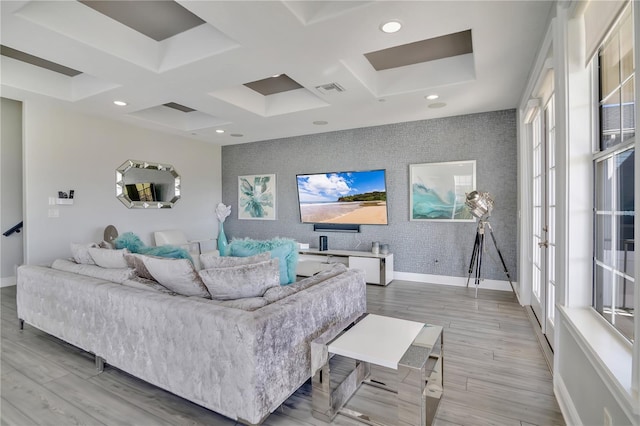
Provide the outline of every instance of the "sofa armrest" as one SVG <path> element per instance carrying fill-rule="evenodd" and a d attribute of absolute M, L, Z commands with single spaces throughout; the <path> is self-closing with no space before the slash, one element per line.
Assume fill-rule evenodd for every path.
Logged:
<path fill-rule="evenodd" d="M 310 377 L 311 365 L 310 342 L 333 325 L 343 323 L 353 317 L 366 312 L 366 285 L 363 271 L 358 270 L 349 270 L 255 311 L 256 342 L 255 353 L 257 382 L 265 384 L 266 389 L 258 389 L 257 398 L 263 399 L 272 412 L 296 389 Z"/>

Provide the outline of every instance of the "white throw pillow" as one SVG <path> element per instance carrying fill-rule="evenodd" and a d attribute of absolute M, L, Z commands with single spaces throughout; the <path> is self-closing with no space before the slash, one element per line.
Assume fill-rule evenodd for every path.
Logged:
<path fill-rule="evenodd" d="M 216 253 L 205 253 L 200 255 L 201 269 L 209 269 L 214 268 L 238 266 L 258 263 L 270 260 L 271 256 L 269 252 L 264 252 L 252 256 L 246 257 L 220 256 Z"/>
<path fill-rule="evenodd" d="M 210 298 L 210 295 L 208 291 L 194 267 L 193 263 L 187 259 L 164 258 L 152 256 L 140 256 L 143 260 L 144 264 L 151 275 L 158 282 L 165 287 L 179 294 L 187 296 L 194 296 Z"/>
<path fill-rule="evenodd" d="M 115 250 L 99 248 L 89 248 L 88 250 L 90 255 L 95 263 L 97 265 L 104 268 L 128 268 L 124 255 L 129 253 L 129 250 L 125 248 L 123 249 Z"/>
<path fill-rule="evenodd" d="M 221 268 L 205 269 L 199 272 L 202 279 L 213 299 L 222 300 L 227 300 L 262 296 L 267 289 L 280 285 L 278 258 L 258 263 Z"/>
<path fill-rule="evenodd" d="M 154 280 L 153 276 L 150 273 L 147 269 L 144 263 L 144 255 L 134 253 L 130 253 L 125 255 L 125 260 L 129 268 L 134 269 L 137 276 L 141 278 L 150 280 Z"/>
<path fill-rule="evenodd" d="M 94 265 L 95 263 L 88 250 L 90 248 L 96 248 L 99 246 L 95 243 L 87 243 L 83 244 L 77 243 L 71 243 L 70 245 L 72 256 L 76 263 L 81 264 L 89 264 Z"/>

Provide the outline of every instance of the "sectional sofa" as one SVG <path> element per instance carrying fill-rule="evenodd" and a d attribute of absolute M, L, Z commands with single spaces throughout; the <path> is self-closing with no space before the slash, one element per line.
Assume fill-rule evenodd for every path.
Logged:
<path fill-rule="evenodd" d="M 259 424 L 310 377 L 310 341 L 333 325 L 351 321 L 366 311 L 366 296 L 364 276 L 361 271 L 347 269 L 342 265 L 290 285 L 269 288 L 262 296 L 233 300 L 214 300 L 193 296 L 184 296 L 159 289 L 163 286 L 144 285 L 125 268 L 114 270 L 94 265 L 77 264 L 69 260 L 58 260 L 50 267 L 27 265 L 19 267 L 17 277 L 17 310 L 20 320 L 96 355 L 97 359 L 200 405 L 245 424 Z"/>

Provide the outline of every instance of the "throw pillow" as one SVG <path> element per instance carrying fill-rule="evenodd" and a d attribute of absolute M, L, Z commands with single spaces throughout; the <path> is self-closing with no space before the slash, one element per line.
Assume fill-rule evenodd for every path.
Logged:
<path fill-rule="evenodd" d="M 88 248 L 89 253 L 94 262 L 99 266 L 105 268 L 127 268 L 128 266 L 125 260 L 124 255 L 130 252 L 126 249 L 116 250 L 97 248 Z"/>
<path fill-rule="evenodd" d="M 129 268 L 134 268 L 135 272 L 138 277 L 150 280 L 154 280 L 153 276 L 149 272 L 144 263 L 142 256 L 138 254 L 130 253 L 125 255 L 125 260 Z"/>
<path fill-rule="evenodd" d="M 295 281 L 295 272 L 293 278 L 289 276 L 288 266 L 289 262 L 289 258 L 292 253 L 291 248 L 285 245 L 276 247 L 269 251 L 272 258 L 276 258 L 279 260 L 280 282 L 281 285 L 285 285 L 290 284 Z"/>
<path fill-rule="evenodd" d="M 278 259 L 271 259 L 271 260 L 253 264 L 201 270 L 199 274 L 206 286 L 213 299 L 222 300 L 227 300 L 262 296 L 266 290 L 272 287 L 279 286 L 279 274 Z"/>
<path fill-rule="evenodd" d="M 146 267 L 151 276 L 158 282 L 165 287 L 179 294 L 187 296 L 194 296 L 210 298 L 210 295 L 208 291 L 194 267 L 193 263 L 187 259 L 178 259 L 147 256 L 141 256 Z"/>
<path fill-rule="evenodd" d="M 81 264 L 95 264 L 95 263 L 88 250 L 90 248 L 96 248 L 99 246 L 95 243 L 89 243 L 83 244 L 75 243 L 71 243 L 70 248 L 71 248 L 72 256 L 76 263 Z"/>
<path fill-rule="evenodd" d="M 115 249 L 116 247 L 110 242 L 103 240 L 98 245 L 98 247 L 106 249 Z"/>
<path fill-rule="evenodd" d="M 272 258 L 278 258 L 280 262 L 280 284 L 284 285 L 295 282 L 298 259 L 298 245 L 294 240 L 285 238 L 276 238 L 269 240 L 254 240 L 248 239 L 234 239 L 229 245 L 227 255 L 245 257 L 268 251 L 270 252 Z"/>
<path fill-rule="evenodd" d="M 222 257 L 214 253 L 207 253 L 199 255 L 202 269 L 207 269 L 223 267 L 239 266 L 263 262 L 271 259 L 270 253 L 266 252 L 255 255 L 246 257 L 234 257 L 226 256 Z"/>

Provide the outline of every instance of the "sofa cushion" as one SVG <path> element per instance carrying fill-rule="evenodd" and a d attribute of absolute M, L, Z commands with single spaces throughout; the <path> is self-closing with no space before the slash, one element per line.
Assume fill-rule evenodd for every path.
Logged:
<path fill-rule="evenodd" d="M 222 306 L 231 308 L 240 309 L 247 311 L 253 311 L 258 309 L 268 304 L 268 302 L 262 297 L 252 297 L 248 298 L 245 298 L 229 300 L 212 300 L 208 302 Z"/>
<path fill-rule="evenodd" d="M 168 289 L 160 284 L 155 280 L 143 278 L 138 276 L 134 276 L 133 278 L 123 281 L 122 285 L 139 289 L 152 291 L 166 293 L 171 295 L 175 295 L 176 293 Z"/>
<path fill-rule="evenodd" d="M 95 243 L 87 243 L 83 244 L 77 243 L 71 243 L 70 246 L 72 255 L 76 263 L 81 264 L 89 264 L 94 265 L 95 263 L 88 250 L 90 248 L 96 248 L 99 246 Z"/>
<path fill-rule="evenodd" d="M 271 256 L 269 252 L 261 253 L 256 255 L 245 257 L 240 257 L 220 256 L 216 253 L 205 253 L 200 255 L 201 269 L 207 269 L 223 267 L 239 266 L 263 262 L 271 259 Z"/>
<path fill-rule="evenodd" d="M 213 299 L 222 300 L 227 300 L 262 296 L 268 288 L 279 286 L 279 274 L 278 259 L 272 259 L 270 260 L 253 264 L 201 270 L 199 273 Z"/>
<path fill-rule="evenodd" d="M 165 287 L 179 294 L 187 296 L 194 296 L 210 298 L 210 295 L 194 267 L 193 263 L 187 259 L 181 259 L 165 258 L 149 256 L 142 256 L 144 264 L 151 275 L 155 280 Z"/>
<path fill-rule="evenodd" d="M 280 284 L 284 285 L 295 282 L 298 259 L 298 245 L 294 240 L 285 238 L 276 238 L 268 240 L 235 239 L 229 244 L 228 251 L 228 255 L 232 256 L 245 257 L 269 251 L 272 258 L 278 258 L 280 270 Z"/>
<path fill-rule="evenodd" d="M 124 258 L 125 254 L 129 253 L 128 249 L 115 250 L 99 248 L 93 248 L 88 248 L 89 253 L 96 265 L 101 267 L 110 269 L 113 268 L 127 268 L 128 266 Z"/>
<path fill-rule="evenodd" d="M 121 284 L 125 281 L 136 276 L 133 269 L 127 268 L 104 268 L 94 264 L 79 264 L 73 261 L 65 259 L 57 259 L 52 262 L 51 268 L 54 269 L 78 274 L 110 281 Z"/>

